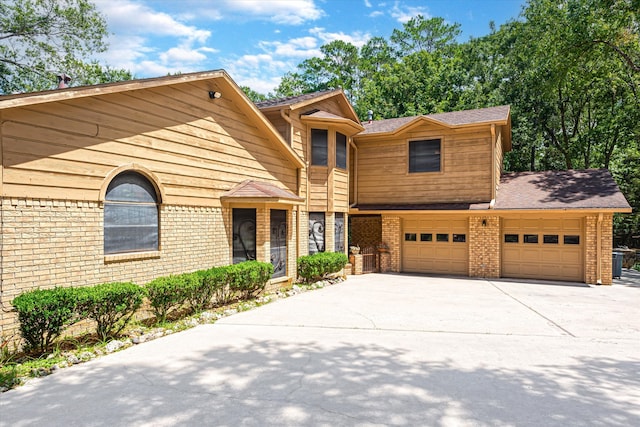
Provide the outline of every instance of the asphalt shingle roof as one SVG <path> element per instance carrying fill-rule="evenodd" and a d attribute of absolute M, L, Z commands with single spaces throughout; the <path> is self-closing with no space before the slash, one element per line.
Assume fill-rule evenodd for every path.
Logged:
<path fill-rule="evenodd" d="M 469 110 L 405 117 L 372 121 L 371 123 L 367 122 L 362 123 L 365 128 L 359 135 L 393 132 L 413 121 L 423 118 L 428 118 L 452 127 L 456 126 L 480 123 L 505 122 L 509 117 L 510 105 Z"/>
<path fill-rule="evenodd" d="M 628 202 L 618 187 L 610 172 L 606 169 L 590 169 L 584 170 L 550 171 L 512 173 L 502 174 L 494 208 L 499 209 L 624 209 L 630 209 Z"/>

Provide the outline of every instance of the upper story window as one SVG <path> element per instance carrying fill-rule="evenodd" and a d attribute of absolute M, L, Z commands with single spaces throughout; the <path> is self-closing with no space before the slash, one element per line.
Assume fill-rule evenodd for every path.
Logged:
<path fill-rule="evenodd" d="M 336 168 L 347 169 L 347 139 L 346 135 L 336 132 Z"/>
<path fill-rule="evenodd" d="M 323 129 L 311 129 L 311 149 L 312 153 L 311 158 L 311 164 L 319 166 L 328 166 L 328 131 Z"/>
<path fill-rule="evenodd" d="M 409 141 L 409 173 L 422 172 L 439 172 L 441 169 L 441 139 L 431 139 L 429 140 L 425 140 Z"/>
<path fill-rule="evenodd" d="M 157 251 L 159 247 L 159 211 L 158 196 L 154 185 L 143 175 L 134 171 L 125 171 L 115 176 L 107 188 L 104 206 L 104 254 L 110 254 L 146 251 Z"/>

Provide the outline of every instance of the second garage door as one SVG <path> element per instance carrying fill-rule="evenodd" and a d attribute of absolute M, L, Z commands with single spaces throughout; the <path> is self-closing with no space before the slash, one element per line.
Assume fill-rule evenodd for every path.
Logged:
<path fill-rule="evenodd" d="M 431 219 L 427 217 L 404 218 L 403 225 L 402 270 L 406 272 L 429 273 L 459 275 L 468 275 L 468 222 L 467 218 L 458 220 L 444 219 Z"/>
<path fill-rule="evenodd" d="M 583 259 L 584 243 L 582 220 L 578 219 L 504 219 L 502 238 L 502 277 L 570 281 L 584 281 L 584 263 Z"/>

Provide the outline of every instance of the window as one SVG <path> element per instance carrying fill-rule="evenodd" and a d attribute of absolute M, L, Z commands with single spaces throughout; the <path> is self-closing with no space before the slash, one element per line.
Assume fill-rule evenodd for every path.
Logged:
<path fill-rule="evenodd" d="M 104 254 L 110 254 L 145 251 L 159 251 L 159 218 L 158 197 L 154 185 L 145 177 L 141 174 L 133 171 L 125 171 L 114 177 L 107 188 L 104 207 Z"/>
<path fill-rule="evenodd" d="M 565 245 L 579 245 L 580 243 L 580 236 L 578 235 L 565 235 L 563 240 Z"/>
<path fill-rule="evenodd" d="M 538 235 L 530 234 L 524 234 L 523 237 L 523 242 L 526 243 L 533 244 L 537 244 L 538 242 Z"/>
<path fill-rule="evenodd" d="M 274 278 L 286 276 L 287 253 L 287 210 L 271 210 L 270 213 L 270 256 L 274 271 L 272 277 Z"/>
<path fill-rule="evenodd" d="M 433 241 L 433 235 L 430 233 L 421 233 L 420 236 L 420 241 L 426 242 L 430 242 Z"/>
<path fill-rule="evenodd" d="M 543 243 L 546 244 L 558 244 L 559 242 L 559 236 L 557 235 L 544 235 L 543 238 Z"/>
<path fill-rule="evenodd" d="M 334 224 L 335 238 L 334 251 L 338 253 L 345 253 L 345 246 L 344 242 L 345 238 L 344 230 L 345 232 L 344 223 L 344 213 L 338 211 L 335 215 L 335 226 Z"/>
<path fill-rule="evenodd" d="M 417 236 L 416 233 L 405 233 L 405 241 L 411 241 L 415 242 L 417 240 Z"/>
<path fill-rule="evenodd" d="M 312 165 L 327 166 L 328 162 L 328 131 L 320 129 L 312 129 L 311 132 L 312 161 Z"/>
<path fill-rule="evenodd" d="M 436 236 L 436 241 L 439 242 L 448 242 L 449 240 L 449 235 L 447 234 L 442 234 L 438 233 Z"/>
<path fill-rule="evenodd" d="M 441 139 L 433 139 L 429 140 L 409 141 L 409 173 L 422 172 L 436 172 L 440 171 L 440 163 Z"/>
<path fill-rule="evenodd" d="M 309 254 L 314 254 L 320 252 L 325 252 L 325 214 L 321 212 L 320 213 L 314 212 L 309 212 Z"/>
<path fill-rule="evenodd" d="M 452 239 L 453 242 L 459 242 L 463 243 L 466 242 L 466 234 L 453 234 Z"/>
<path fill-rule="evenodd" d="M 347 137 L 340 133 L 336 133 L 336 168 L 347 169 Z"/>
<path fill-rule="evenodd" d="M 504 238 L 504 242 L 507 243 L 518 243 L 519 241 L 519 235 L 517 234 L 505 234 Z"/>
<path fill-rule="evenodd" d="M 234 264 L 249 260 L 256 260 L 256 209 L 233 209 L 233 262 Z"/>

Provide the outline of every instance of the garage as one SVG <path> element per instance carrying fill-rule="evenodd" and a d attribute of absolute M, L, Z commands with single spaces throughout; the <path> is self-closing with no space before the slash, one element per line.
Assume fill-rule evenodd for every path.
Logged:
<path fill-rule="evenodd" d="M 583 220 L 579 218 L 557 219 L 510 219 L 504 218 L 501 236 L 502 240 L 502 276 L 512 278 L 522 278 L 584 282 L 584 245 Z"/>
<path fill-rule="evenodd" d="M 403 220 L 402 246 L 402 272 L 443 274 L 468 276 L 468 222 L 466 218 L 457 220 L 453 219 L 426 217 L 410 217 Z"/>

